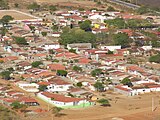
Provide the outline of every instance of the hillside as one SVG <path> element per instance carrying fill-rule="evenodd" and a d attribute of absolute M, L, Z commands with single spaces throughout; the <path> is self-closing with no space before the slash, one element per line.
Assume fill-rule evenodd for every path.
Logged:
<path fill-rule="evenodd" d="M 159 7 L 160 5 L 160 0 L 137 0 L 139 4 L 152 6 L 152 7 L 156 6 L 154 7 Z"/>

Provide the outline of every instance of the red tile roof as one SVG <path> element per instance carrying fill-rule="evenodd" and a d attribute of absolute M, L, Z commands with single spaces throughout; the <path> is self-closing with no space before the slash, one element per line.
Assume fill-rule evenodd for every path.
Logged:
<path fill-rule="evenodd" d="M 61 64 L 55 64 L 57 63 L 53 64 L 48 64 L 49 69 L 54 70 L 65 70 L 65 66 Z"/>
<path fill-rule="evenodd" d="M 49 98 L 53 98 L 55 100 L 53 101 L 66 102 L 74 102 L 83 100 L 85 99 L 80 98 L 66 97 L 63 95 L 56 94 L 47 92 L 42 92 L 41 94 Z"/>

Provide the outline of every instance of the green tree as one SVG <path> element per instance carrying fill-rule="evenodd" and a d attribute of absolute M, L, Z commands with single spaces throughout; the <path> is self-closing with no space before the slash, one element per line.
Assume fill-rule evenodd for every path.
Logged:
<path fill-rule="evenodd" d="M 41 33 L 43 37 L 47 36 L 47 32 L 41 32 Z"/>
<path fill-rule="evenodd" d="M 116 27 L 120 29 L 122 29 L 127 28 L 127 24 L 126 24 L 124 19 L 120 18 L 116 18 L 111 20 L 106 20 L 104 21 L 107 25 Z"/>
<path fill-rule="evenodd" d="M 40 85 L 38 89 L 40 90 L 38 91 L 45 91 L 47 87 L 47 85 Z"/>
<path fill-rule="evenodd" d="M 150 62 L 160 63 L 160 54 L 156 54 L 158 55 L 151 56 L 149 59 L 149 63 Z"/>
<path fill-rule="evenodd" d="M 55 11 L 57 10 L 56 6 L 52 5 L 50 5 L 49 8 L 51 14 Z"/>
<path fill-rule="evenodd" d="M 8 31 L 5 27 L 1 27 L 3 28 L 0 28 L 0 34 L 3 36 L 5 36 Z"/>
<path fill-rule="evenodd" d="M 120 82 L 124 85 L 126 85 L 132 82 L 131 81 L 129 78 L 125 78 Z"/>
<path fill-rule="evenodd" d="M 84 22 L 80 23 L 80 28 L 83 30 L 87 31 L 91 30 L 91 21 L 89 20 L 85 20 Z"/>
<path fill-rule="evenodd" d="M 9 23 L 10 21 L 14 19 L 12 16 L 8 15 L 5 15 L 0 19 L 0 23 L 4 24 L 3 25 L 4 27 L 4 25 Z"/>
<path fill-rule="evenodd" d="M 82 86 L 82 82 L 79 82 L 75 85 L 81 88 Z"/>
<path fill-rule="evenodd" d="M 110 6 L 107 8 L 107 11 L 115 11 L 114 7 Z"/>
<path fill-rule="evenodd" d="M 10 105 L 12 108 L 12 109 L 19 110 L 22 112 L 23 111 L 27 108 L 27 105 L 23 104 L 19 103 L 21 102 L 16 101 L 14 102 Z"/>
<path fill-rule="evenodd" d="M 20 4 L 16 3 L 14 4 L 15 8 L 18 8 L 20 6 L 18 5 Z"/>
<path fill-rule="evenodd" d="M 9 71 L 2 71 L 0 74 L 3 80 L 4 79 L 9 80 L 10 78 L 10 76 L 11 72 Z"/>
<path fill-rule="evenodd" d="M 0 0 L 0 9 L 9 9 L 8 1 L 6 0 Z"/>
<path fill-rule="evenodd" d="M 108 100 L 103 98 L 97 101 L 97 102 L 101 104 L 103 106 L 109 105 L 110 107 L 110 104 Z"/>
<path fill-rule="evenodd" d="M 44 64 L 40 61 L 35 61 L 36 62 L 32 62 L 31 66 L 32 64 L 32 67 L 38 68 L 36 67 L 40 67 L 38 66 Z"/>
<path fill-rule="evenodd" d="M 67 44 L 78 43 L 92 43 L 93 47 L 96 43 L 96 37 L 93 33 L 89 32 L 85 32 L 85 31 L 80 29 L 74 28 L 74 29 L 67 31 L 63 32 L 60 37 L 61 39 L 59 40 L 60 44 L 64 45 L 66 46 Z"/>
<path fill-rule="evenodd" d="M 35 2 L 31 3 L 33 4 L 28 5 L 28 9 L 33 9 L 31 10 L 36 11 L 40 9 L 40 5 L 39 5 Z"/>
<path fill-rule="evenodd" d="M 103 73 L 102 70 L 103 69 L 96 69 L 92 71 L 91 70 L 91 75 L 94 77 L 98 76 Z"/>
<path fill-rule="evenodd" d="M 73 70 L 77 72 L 81 72 L 82 70 L 82 68 L 78 66 L 74 65 L 76 66 L 73 66 Z"/>
<path fill-rule="evenodd" d="M 68 51 L 74 53 L 76 54 L 76 49 L 72 49 L 72 48 Z"/>
<path fill-rule="evenodd" d="M 28 45 L 28 44 L 25 38 L 24 37 L 20 37 L 14 36 L 13 39 L 15 40 L 16 44 L 21 45 Z"/>
<path fill-rule="evenodd" d="M 68 72 L 64 70 L 57 70 L 57 75 L 62 76 L 67 76 Z"/>
<path fill-rule="evenodd" d="M 113 38 L 115 45 L 122 45 L 120 46 L 125 47 L 129 46 L 130 42 L 131 42 L 128 35 L 125 33 L 117 33 L 119 34 L 114 34 Z"/>
<path fill-rule="evenodd" d="M 151 11 L 150 10 L 147 6 L 141 6 L 137 11 L 137 13 L 141 14 L 145 14 Z"/>
<path fill-rule="evenodd" d="M 104 89 L 104 85 L 100 82 L 97 81 L 94 85 L 94 87 L 95 87 L 97 91 L 103 91 Z"/>

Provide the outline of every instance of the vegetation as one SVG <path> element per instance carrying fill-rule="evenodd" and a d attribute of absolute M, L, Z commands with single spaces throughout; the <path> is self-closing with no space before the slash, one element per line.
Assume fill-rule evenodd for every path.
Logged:
<path fill-rule="evenodd" d="M 62 108 L 58 107 L 54 107 L 50 110 L 52 110 L 52 113 L 56 116 L 54 117 L 59 117 L 61 115 L 60 112 L 60 111 L 64 110 Z"/>
<path fill-rule="evenodd" d="M 61 76 L 65 76 L 66 77 L 68 73 L 67 71 L 63 70 L 57 70 L 57 75 Z"/>
<path fill-rule="evenodd" d="M 16 113 L 12 111 L 7 108 L 3 107 L 4 106 L 0 105 L 0 119 L 3 120 L 18 120 L 19 119 L 17 114 L 16 116 Z"/>
<path fill-rule="evenodd" d="M 82 68 L 78 66 L 73 66 L 73 70 L 77 72 L 81 72 L 82 70 Z"/>
<path fill-rule="evenodd" d="M 122 45 L 120 46 L 125 47 L 129 46 L 130 42 L 129 36 L 125 33 L 117 33 L 119 34 L 114 34 L 113 38 L 115 45 Z"/>
<path fill-rule="evenodd" d="M 40 67 L 38 66 L 44 64 L 40 61 L 35 61 L 36 62 L 32 62 L 31 66 L 32 64 L 32 67 L 38 68 L 36 67 Z"/>
<path fill-rule="evenodd" d="M 107 11 L 115 11 L 114 7 L 110 6 L 107 8 Z"/>
<path fill-rule="evenodd" d="M 137 13 L 141 14 L 145 14 L 151 11 L 150 10 L 147 6 L 144 6 L 140 7 L 137 11 Z"/>
<path fill-rule="evenodd" d="M 102 74 L 102 69 L 96 69 L 92 71 L 91 70 L 91 74 L 93 77 L 100 76 L 98 75 Z"/>
<path fill-rule="evenodd" d="M 107 25 L 116 27 L 117 28 L 122 29 L 127 28 L 127 24 L 125 23 L 124 19 L 120 18 L 116 18 L 112 20 L 106 20 L 104 21 Z"/>
<path fill-rule="evenodd" d="M 92 45 L 95 45 L 96 41 L 96 37 L 93 33 L 89 32 L 85 32 L 85 31 L 80 29 L 74 28 L 74 29 L 64 30 L 65 31 L 61 34 L 60 38 L 62 39 L 59 40 L 60 44 L 64 45 L 66 46 L 67 44 L 78 43 L 92 43 Z"/>
<path fill-rule="evenodd" d="M 158 55 L 151 56 L 149 59 L 149 63 L 150 62 L 160 63 L 160 54 L 156 54 Z"/>
<path fill-rule="evenodd" d="M 10 77 L 11 72 L 9 71 L 2 71 L 0 74 L 2 78 L 3 79 L 8 80 L 12 77 Z"/>
<path fill-rule="evenodd" d="M 9 9 L 8 1 L 6 0 L 0 0 L 0 9 Z"/>
<path fill-rule="evenodd" d="M 28 4 L 28 9 L 33 9 L 31 10 L 36 11 L 40 9 L 40 5 L 39 5 L 35 2 L 33 3 L 29 5 Z"/>
<path fill-rule="evenodd" d="M 47 87 L 46 85 L 40 85 L 38 89 L 40 90 L 38 91 L 45 91 Z"/>
<path fill-rule="evenodd" d="M 85 20 L 84 22 L 80 23 L 80 28 L 83 30 L 87 31 L 91 31 L 91 21 L 89 20 Z"/>
<path fill-rule="evenodd" d="M 104 91 L 104 85 L 100 82 L 97 81 L 94 85 L 94 87 L 95 87 L 97 91 L 102 92 L 100 91 Z"/>
<path fill-rule="evenodd" d="M 124 85 L 133 86 L 130 79 L 126 77 L 127 78 L 125 78 L 120 82 Z"/>
<path fill-rule="evenodd" d="M 25 38 L 23 37 L 18 37 L 14 36 L 13 39 L 15 40 L 16 44 L 21 45 L 28 45 L 28 44 Z"/>
<path fill-rule="evenodd" d="M 43 37 L 47 36 L 47 32 L 41 32 L 41 33 Z"/>
<path fill-rule="evenodd" d="M 55 11 L 57 10 L 56 6 L 52 5 L 50 5 L 49 8 L 51 14 Z"/>
<path fill-rule="evenodd" d="M 81 88 L 82 86 L 82 82 L 78 82 L 76 85 Z"/>
<path fill-rule="evenodd" d="M 108 100 L 103 98 L 97 101 L 97 102 L 101 104 L 103 106 L 110 106 L 110 104 Z"/>
<path fill-rule="evenodd" d="M 0 23 L 4 24 L 3 25 L 3 26 L 9 23 L 10 21 L 14 19 L 12 16 L 8 15 L 4 15 L 0 20 Z"/>
<path fill-rule="evenodd" d="M 14 102 L 9 106 L 12 106 L 12 109 L 19 110 L 22 112 L 23 111 L 27 108 L 27 105 L 19 103 L 20 102 L 16 101 Z"/>

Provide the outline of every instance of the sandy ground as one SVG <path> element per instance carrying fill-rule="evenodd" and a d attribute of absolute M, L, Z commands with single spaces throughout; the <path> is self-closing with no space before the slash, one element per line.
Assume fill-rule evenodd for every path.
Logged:
<path fill-rule="evenodd" d="M 15 11 L 12 11 L 8 10 L 10 11 L 4 10 L 0 10 L 0 18 L 1 18 L 5 15 L 9 15 L 13 17 L 15 21 L 16 20 L 22 20 L 31 19 L 35 19 L 35 18 L 30 16 L 30 15 L 20 13 Z"/>

